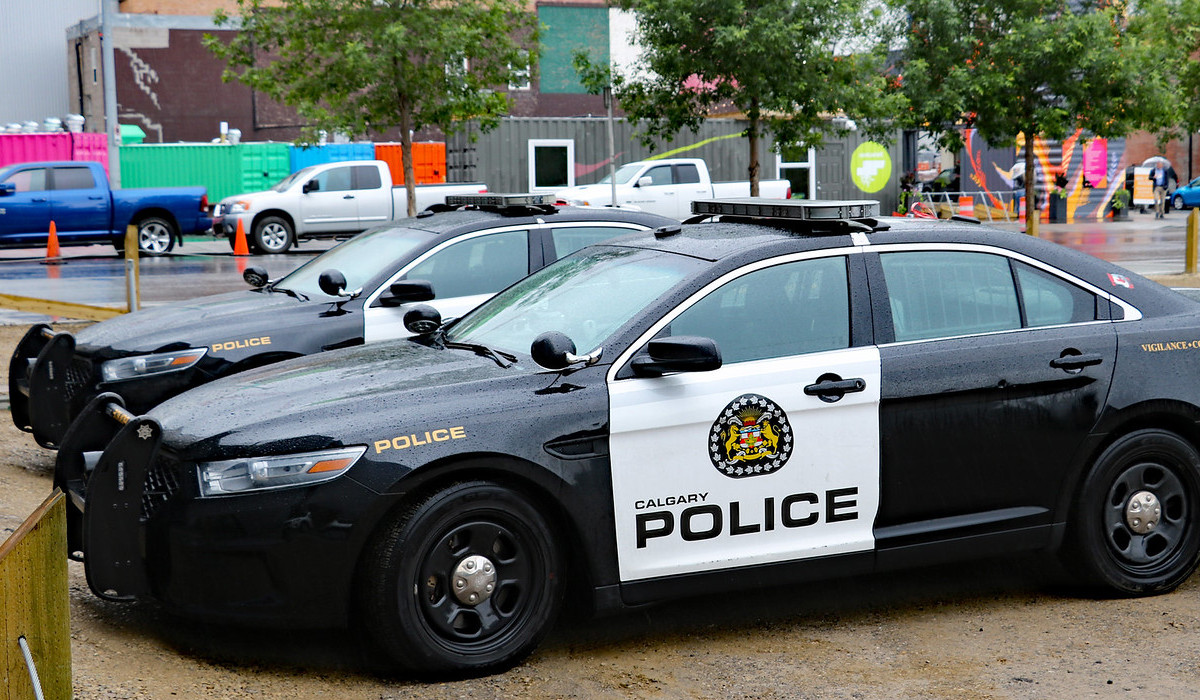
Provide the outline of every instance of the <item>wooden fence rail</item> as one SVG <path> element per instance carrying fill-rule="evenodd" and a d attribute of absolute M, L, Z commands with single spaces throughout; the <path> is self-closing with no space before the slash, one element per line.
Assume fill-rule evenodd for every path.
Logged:
<path fill-rule="evenodd" d="M 37 698 L 30 670 L 20 644 L 21 637 L 25 638 L 45 698 L 58 700 L 72 698 L 69 609 L 66 549 L 66 515 L 64 495 L 56 489 L 0 547 L 0 602 L 2 609 L 0 662 L 2 666 L 4 697 L 9 700 Z"/>

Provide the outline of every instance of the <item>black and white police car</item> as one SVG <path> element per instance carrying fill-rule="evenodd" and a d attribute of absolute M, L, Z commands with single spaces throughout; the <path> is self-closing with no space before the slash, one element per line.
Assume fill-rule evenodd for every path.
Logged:
<path fill-rule="evenodd" d="M 45 324 L 32 326 L 11 357 L 9 379 L 13 422 L 47 448 L 57 446 L 74 416 L 99 392 L 121 394 L 129 409 L 141 413 L 169 397 L 215 378 L 289 358 L 331 349 L 409 335 L 401 320 L 413 301 L 429 301 L 445 317 L 458 316 L 527 274 L 586 245 L 635 231 L 671 224 L 670 219 L 638 211 L 609 208 L 558 208 L 549 194 L 484 194 L 448 197 L 448 207 L 458 211 L 433 211 L 361 234 L 323 253 L 283 278 L 268 283 L 265 270 L 249 267 L 245 278 L 259 288 L 151 308 L 93 325 L 76 334 L 54 332 Z"/>
<path fill-rule="evenodd" d="M 1082 581 L 1121 595 L 1170 592 L 1194 571 L 1200 547 L 1200 305 L 1126 270 L 1045 241 L 964 222 L 877 218 L 874 202 L 697 201 L 694 221 L 592 246 L 536 272 L 451 324 L 411 339 L 338 350 L 248 371 L 189 391 L 138 417 L 101 395 L 72 427 L 60 451 L 56 480 L 73 498 L 69 544 L 98 596 L 116 599 L 152 596 L 183 612 L 214 619 L 322 624 L 360 621 L 398 666 L 421 672 L 474 673 L 500 669 L 523 658 L 552 626 L 569 582 L 582 585 L 600 610 L 678 597 L 1033 550 L 1059 551 Z M 416 320 L 437 321 L 428 308 Z"/>

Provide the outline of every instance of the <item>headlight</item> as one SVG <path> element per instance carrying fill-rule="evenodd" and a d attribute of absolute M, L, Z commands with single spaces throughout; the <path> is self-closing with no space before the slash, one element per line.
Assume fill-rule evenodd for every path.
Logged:
<path fill-rule="evenodd" d="M 299 454 L 239 459 L 201 463 L 197 467 L 201 496 L 209 497 L 263 490 L 315 484 L 331 480 L 346 472 L 365 452 L 366 446 L 355 446 L 346 448 Z"/>
<path fill-rule="evenodd" d="M 251 209 L 252 202 L 247 200 L 241 200 L 229 204 L 228 209 L 228 214 L 234 214 L 245 213 Z"/>
<path fill-rule="evenodd" d="M 183 370 L 192 366 L 207 353 L 208 348 L 199 348 L 166 353 L 152 354 L 128 357 L 104 362 L 100 369 L 102 380 L 106 382 L 118 381 Z"/>

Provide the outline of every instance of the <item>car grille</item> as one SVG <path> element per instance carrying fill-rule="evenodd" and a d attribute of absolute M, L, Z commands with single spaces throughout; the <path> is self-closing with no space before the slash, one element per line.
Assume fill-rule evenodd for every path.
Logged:
<path fill-rule="evenodd" d="M 185 465 L 172 457 L 160 452 L 158 456 L 150 466 L 146 474 L 142 499 L 142 518 L 149 518 L 180 489 L 180 474 Z"/>
<path fill-rule="evenodd" d="M 67 369 L 64 384 L 64 389 L 68 400 L 74 398 L 83 391 L 89 389 L 92 383 L 93 369 L 91 361 L 85 357 L 75 355 Z"/>

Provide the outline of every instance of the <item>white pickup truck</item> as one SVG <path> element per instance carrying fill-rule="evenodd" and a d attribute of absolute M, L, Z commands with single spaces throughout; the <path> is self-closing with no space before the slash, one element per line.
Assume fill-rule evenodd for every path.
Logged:
<path fill-rule="evenodd" d="M 283 253 L 301 238 L 332 237 L 356 233 L 407 216 L 407 192 L 404 186 L 393 186 L 388 163 L 376 160 L 362 160 L 325 163 L 304 168 L 288 176 L 268 190 L 228 197 L 219 202 L 214 211 L 213 235 L 229 236 L 232 245 L 238 221 L 242 222 L 251 251 L 257 253 Z M 444 203 L 447 195 L 474 194 L 488 191 L 483 183 L 449 183 L 416 186 L 416 205 L 418 212 L 433 204 Z"/>
<path fill-rule="evenodd" d="M 663 159 L 634 162 L 622 166 L 615 171 L 617 205 L 634 206 L 648 212 L 681 220 L 691 216 L 691 202 L 700 199 L 725 198 L 744 198 L 750 195 L 749 181 L 712 182 L 706 163 L 700 159 Z M 612 204 L 612 181 L 606 176 L 596 184 L 580 186 L 556 192 L 557 199 L 573 205 L 607 206 Z M 760 196 L 767 198 L 791 198 L 790 182 L 786 180 L 759 180 Z"/>

